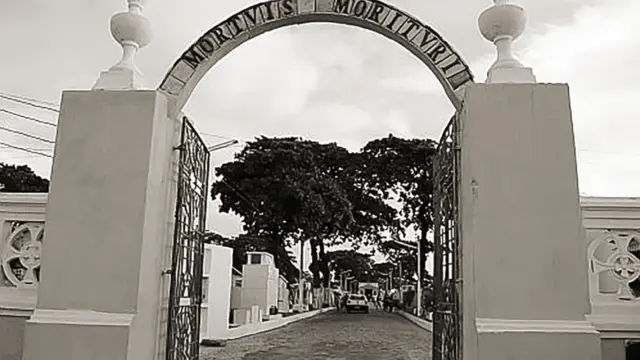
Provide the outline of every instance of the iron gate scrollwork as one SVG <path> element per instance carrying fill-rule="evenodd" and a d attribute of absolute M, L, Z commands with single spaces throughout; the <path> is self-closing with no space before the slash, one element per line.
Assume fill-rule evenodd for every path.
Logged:
<path fill-rule="evenodd" d="M 462 320 L 461 297 L 462 293 L 461 250 L 461 241 L 458 218 L 458 200 L 460 152 L 459 143 L 459 121 L 457 113 L 450 121 L 443 133 L 438 146 L 434 164 L 434 211 L 435 215 L 434 236 L 434 299 L 432 355 L 433 360 L 460 360 L 462 356 Z"/>
<path fill-rule="evenodd" d="M 171 280 L 169 299 L 166 360 L 197 360 L 199 356 L 201 304 L 202 300 L 202 282 L 206 217 L 208 189 L 209 161 L 210 154 L 206 146 L 189 120 L 183 116 L 180 146 L 176 148 L 180 153 L 177 196 L 173 245 Z"/>

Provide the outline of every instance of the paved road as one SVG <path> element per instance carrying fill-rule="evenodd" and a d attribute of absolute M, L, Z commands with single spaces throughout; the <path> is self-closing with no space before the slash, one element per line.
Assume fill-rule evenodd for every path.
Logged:
<path fill-rule="evenodd" d="M 202 360 L 431 360 L 431 333 L 416 326 L 400 316 L 372 310 L 370 314 L 353 314 L 330 312 L 305 320 L 300 321 L 273 331 L 228 342 L 224 348 L 202 348 Z"/>

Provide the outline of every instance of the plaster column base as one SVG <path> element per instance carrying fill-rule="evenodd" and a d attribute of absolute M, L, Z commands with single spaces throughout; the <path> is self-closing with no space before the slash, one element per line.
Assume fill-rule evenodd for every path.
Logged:
<path fill-rule="evenodd" d="M 83 359 L 102 360 L 127 359 L 128 346 L 134 314 L 105 313 L 101 312 L 69 310 L 48 310 L 36 309 L 27 324 L 25 331 L 25 337 L 29 339 L 29 346 L 23 349 L 23 359 Z"/>
<path fill-rule="evenodd" d="M 531 68 L 493 68 L 488 71 L 487 75 L 486 84 L 507 83 L 515 83 L 513 84 L 522 83 L 536 83 L 536 78 Z"/>
<path fill-rule="evenodd" d="M 100 76 L 92 88 L 94 90 L 127 90 L 142 89 L 145 87 L 144 80 L 141 74 L 137 71 L 129 69 L 117 68 L 113 68 L 106 71 L 101 72 Z"/>
<path fill-rule="evenodd" d="M 601 350 L 598 332 L 588 321 L 555 321 L 476 319 L 476 324 L 478 333 L 477 342 L 477 360 L 509 360 L 513 359 L 522 360 L 567 360 L 571 359 L 594 360 L 601 360 Z"/>

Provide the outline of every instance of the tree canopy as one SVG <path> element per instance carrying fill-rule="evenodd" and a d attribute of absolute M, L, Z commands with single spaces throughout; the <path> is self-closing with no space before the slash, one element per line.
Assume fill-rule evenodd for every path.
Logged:
<path fill-rule="evenodd" d="M 375 189 L 380 197 L 386 200 L 396 200 L 400 206 L 399 217 L 403 228 L 410 228 L 417 232 L 422 251 L 418 256 L 418 261 L 422 263 L 424 268 L 426 253 L 433 251 L 433 243 L 426 237 L 434 225 L 433 218 L 433 159 L 436 154 L 437 144 L 433 139 L 404 139 L 390 135 L 386 137 L 373 140 L 366 144 L 362 150 L 364 164 L 361 176 L 371 189 Z M 419 278 L 424 278 L 424 272 Z"/>
<path fill-rule="evenodd" d="M 12 165 L 0 163 L 0 192 L 47 192 L 49 187 L 49 180 L 46 179 L 39 176 L 27 165 Z"/>
<path fill-rule="evenodd" d="M 414 276 L 417 275 L 417 261 L 415 251 L 412 251 L 405 249 L 388 246 L 389 242 L 385 242 L 379 246 L 380 252 L 386 255 L 388 263 L 395 275 L 396 276 L 401 276 L 402 279 L 407 280 L 413 280 Z"/>
<path fill-rule="evenodd" d="M 334 251 L 328 251 L 325 256 L 325 260 L 330 271 L 330 272 L 335 278 L 340 279 L 341 274 L 346 271 L 350 271 L 349 276 L 354 276 L 357 281 L 365 281 L 368 275 L 372 274 L 374 261 L 371 254 L 363 253 L 352 250 L 336 250 Z M 310 264 L 311 269 L 319 265 L 320 259 L 319 260 Z"/>
<path fill-rule="evenodd" d="M 216 169 L 216 175 L 220 178 L 212 184 L 212 196 L 221 200 L 220 212 L 232 212 L 242 217 L 245 231 L 268 238 L 270 253 L 277 254 L 277 247 L 290 245 L 290 241 L 309 241 L 312 249 L 312 262 L 318 264 L 312 270 L 315 286 L 319 285 L 321 277 L 327 287 L 330 277 L 326 259 L 326 247 L 350 241 L 359 244 L 363 241 L 373 242 L 380 237 L 382 229 L 392 224 L 395 217 L 395 210 L 366 188 L 358 176 L 363 159 L 334 143 L 323 144 L 293 137 L 277 138 L 262 137 L 248 143 L 232 162 L 224 164 Z"/>
<path fill-rule="evenodd" d="M 372 265 L 371 257 L 355 251 L 364 246 L 380 246 L 387 233 L 396 236 L 405 234 L 405 227 L 418 232 L 423 251 L 419 257 L 424 265 L 425 253 L 432 250 L 432 244 L 426 236 L 433 226 L 433 190 L 432 161 L 437 143 L 428 139 L 403 139 L 390 135 L 384 138 L 369 141 L 360 152 L 352 152 L 334 143 L 323 143 L 292 137 L 273 138 L 261 137 L 249 142 L 232 160 L 215 169 L 217 178 L 212 185 L 211 196 L 221 201 L 220 212 L 239 214 L 247 234 L 260 239 L 261 247 L 273 254 L 276 259 L 286 253 L 282 251 L 295 242 L 307 242 L 311 244 L 311 259 L 309 268 L 313 274 L 314 286 L 328 286 L 331 273 L 348 266 L 358 269 Z M 406 262 L 403 272 L 409 273 L 416 268 L 416 261 L 408 261 L 415 253 L 392 254 L 385 251 L 395 261 Z M 333 245 L 351 245 L 348 251 L 328 251 Z"/>

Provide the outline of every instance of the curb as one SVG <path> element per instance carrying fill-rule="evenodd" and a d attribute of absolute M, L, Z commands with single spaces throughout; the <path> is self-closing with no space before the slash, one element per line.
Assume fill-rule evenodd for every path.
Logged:
<path fill-rule="evenodd" d="M 289 316 L 285 318 L 254 324 L 249 324 L 228 330 L 226 334 L 218 340 L 234 340 L 266 332 L 280 328 L 295 322 L 310 318 L 314 316 L 334 310 L 335 308 L 331 307 L 329 308 L 319 309 L 303 313 Z"/>
<path fill-rule="evenodd" d="M 399 310 L 398 310 L 397 314 L 403 317 L 414 324 L 421 328 L 431 332 L 433 331 L 433 323 L 425 319 L 421 318 L 409 313 Z"/>

